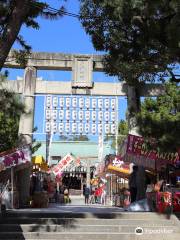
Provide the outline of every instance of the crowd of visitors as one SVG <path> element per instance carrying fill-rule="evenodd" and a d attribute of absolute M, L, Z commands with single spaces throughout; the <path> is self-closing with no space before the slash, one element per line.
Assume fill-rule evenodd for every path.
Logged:
<path fill-rule="evenodd" d="M 85 204 L 96 204 L 94 203 L 100 204 L 104 204 L 105 206 L 106 202 L 106 192 L 105 185 L 101 185 L 93 189 L 91 185 L 91 187 L 85 186 L 84 187 L 83 194 L 85 198 Z"/>

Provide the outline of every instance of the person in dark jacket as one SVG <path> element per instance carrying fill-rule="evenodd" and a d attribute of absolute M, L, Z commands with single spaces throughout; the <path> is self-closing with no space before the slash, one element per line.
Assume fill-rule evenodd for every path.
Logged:
<path fill-rule="evenodd" d="M 85 203 L 86 204 L 90 203 L 89 202 L 90 190 L 90 188 L 86 186 L 84 189 Z"/>
<path fill-rule="evenodd" d="M 130 175 L 129 180 L 129 188 L 131 196 L 131 203 L 135 202 L 136 201 L 137 191 L 137 174 L 138 166 L 134 165 L 133 167 L 133 171 Z"/>

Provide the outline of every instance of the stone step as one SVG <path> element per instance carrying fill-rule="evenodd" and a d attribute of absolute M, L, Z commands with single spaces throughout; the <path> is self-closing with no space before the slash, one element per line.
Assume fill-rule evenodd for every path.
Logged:
<path fill-rule="evenodd" d="M 0 227 L 2 223 L 3 224 L 45 224 L 49 225 L 53 224 L 60 225 L 72 226 L 77 224 L 90 225 L 144 225 L 158 226 L 163 225 L 171 226 L 177 223 L 177 221 L 178 221 L 176 217 L 172 216 L 170 220 L 168 219 L 159 219 L 153 220 L 148 218 L 144 219 L 139 219 L 138 216 L 132 219 L 108 219 L 88 218 L 38 218 L 21 217 L 15 218 L 1 218 L 0 221 Z"/>
<path fill-rule="evenodd" d="M 77 232 L 67 233 L 69 232 L 61 233 L 54 232 L 52 233 L 40 233 L 35 232 L 27 233 L 29 232 L 21 233 L 8 233 L 4 232 L 6 233 L 0 233 L 0 238 L 1 240 L 14 239 L 22 240 L 23 239 L 30 240 L 34 239 L 43 240 L 47 239 L 50 240 L 50 239 L 57 240 L 61 239 L 66 240 L 120 240 L 118 239 L 125 240 L 152 240 L 153 237 L 153 240 L 171 240 L 169 239 L 175 240 L 179 240 L 180 238 L 180 234 L 178 233 L 144 233 L 141 235 L 136 235 L 135 233 L 131 234 L 127 233 L 105 233 L 101 232 L 97 233 L 88 232 L 86 233 L 82 232 L 76 233 Z"/>
<path fill-rule="evenodd" d="M 91 233 L 99 232 L 110 233 L 108 232 L 119 233 L 134 233 L 136 228 L 138 227 L 142 227 L 143 228 L 145 232 L 154 231 L 162 231 L 165 229 L 166 232 L 180 233 L 180 228 L 177 226 L 168 226 L 164 225 L 154 226 L 146 224 L 146 225 L 117 225 L 75 225 L 71 226 L 61 225 L 39 225 L 33 224 L 29 225 L 7 224 L 1 224 L 0 227 L 0 232 L 93 232 Z"/>
<path fill-rule="evenodd" d="M 165 214 L 161 214 L 153 212 L 128 212 L 108 213 L 103 213 L 93 212 L 95 213 L 87 212 L 80 213 L 78 212 L 52 212 L 44 212 L 41 210 L 36 210 L 36 211 L 29 212 L 31 211 L 8 211 L 7 213 L 7 217 L 16 218 L 23 217 L 42 218 L 91 218 L 110 219 L 134 219 L 132 218 L 141 219 L 147 219 L 147 218 L 152 220 L 157 219 L 166 219 L 168 216 Z"/>

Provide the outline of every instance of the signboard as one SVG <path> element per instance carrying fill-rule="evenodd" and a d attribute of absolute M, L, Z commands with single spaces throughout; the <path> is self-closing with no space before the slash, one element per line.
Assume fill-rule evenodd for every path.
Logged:
<path fill-rule="evenodd" d="M 116 155 L 112 156 L 107 159 L 106 160 L 106 168 L 107 170 L 111 170 L 117 172 L 127 175 L 129 175 L 131 172 L 130 165 L 129 163 L 125 163 L 120 156 L 114 156 Z"/>
<path fill-rule="evenodd" d="M 14 151 L 8 154 L 5 152 L 1 155 L 0 153 L 0 172 L 7 169 L 8 168 L 12 168 L 10 167 L 16 166 L 21 164 L 26 163 L 31 161 L 31 155 L 30 151 L 29 146 L 26 146 L 20 149 L 17 149 Z"/>
<path fill-rule="evenodd" d="M 116 133 L 118 121 L 118 100 L 116 97 L 78 96 L 63 96 L 49 95 L 45 97 L 44 118 L 45 116 L 44 132 L 48 133 L 49 132 L 61 134 L 65 135 L 66 134 L 80 134 L 104 135 L 108 134 L 111 135 L 115 135 Z"/>
<path fill-rule="evenodd" d="M 52 172 L 56 175 L 57 175 L 62 172 L 63 172 L 64 169 L 69 166 L 69 165 L 72 161 L 76 161 L 75 160 L 71 154 L 67 154 L 63 159 L 61 159 L 59 163 L 51 169 Z"/>
<path fill-rule="evenodd" d="M 159 170 L 168 163 L 174 165 L 178 164 L 180 160 L 180 156 L 178 152 L 172 153 L 160 153 L 155 150 L 147 150 L 147 146 L 144 142 L 143 138 L 141 137 L 129 134 L 128 137 L 127 148 L 127 152 L 125 157 L 127 161 L 129 159 L 130 161 L 133 160 L 133 162 L 139 165 L 143 165 L 144 167 L 148 167 L 150 168 Z"/>

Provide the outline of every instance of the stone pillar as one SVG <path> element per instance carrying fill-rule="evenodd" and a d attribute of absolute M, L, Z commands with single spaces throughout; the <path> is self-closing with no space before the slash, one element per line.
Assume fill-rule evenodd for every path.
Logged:
<path fill-rule="evenodd" d="M 35 97 L 34 97 L 36 85 L 36 68 L 32 67 L 26 67 L 24 75 L 23 86 L 23 95 L 26 112 L 26 113 L 21 115 L 19 126 L 19 135 L 21 144 L 23 145 L 32 143 L 32 133 L 34 125 L 34 107 Z M 30 175 L 31 171 L 30 167 L 24 169 L 21 174 L 21 179 L 19 180 L 20 200 L 20 206 L 23 206 L 27 204 L 27 201 L 29 197 L 30 187 Z"/>
<path fill-rule="evenodd" d="M 127 101 L 128 107 L 128 123 L 129 133 L 135 135 L 140 135 L 138 134 L 138 130 L 137 121 L 135 115 L 139 110 L 140 104 L 140 100 L 138 94 L 137 88 L 133 86 L 128 86 L 127 96 L 128 102 Z"/>
<path fill-rule="evenodd" d="M 24 75 L 23 86 L 23 92 L 24 102 L 26 109 L 26 113 L 21 115 L 19 126 L 19 135 L 21 138 L 23 144 L 31 144 L 32 142 L 32 134 L 34 122 L 34 101 L 35 97 L 34 97 L 36 85 L 36 68 L 32 67 L 26 67 Z"/>

